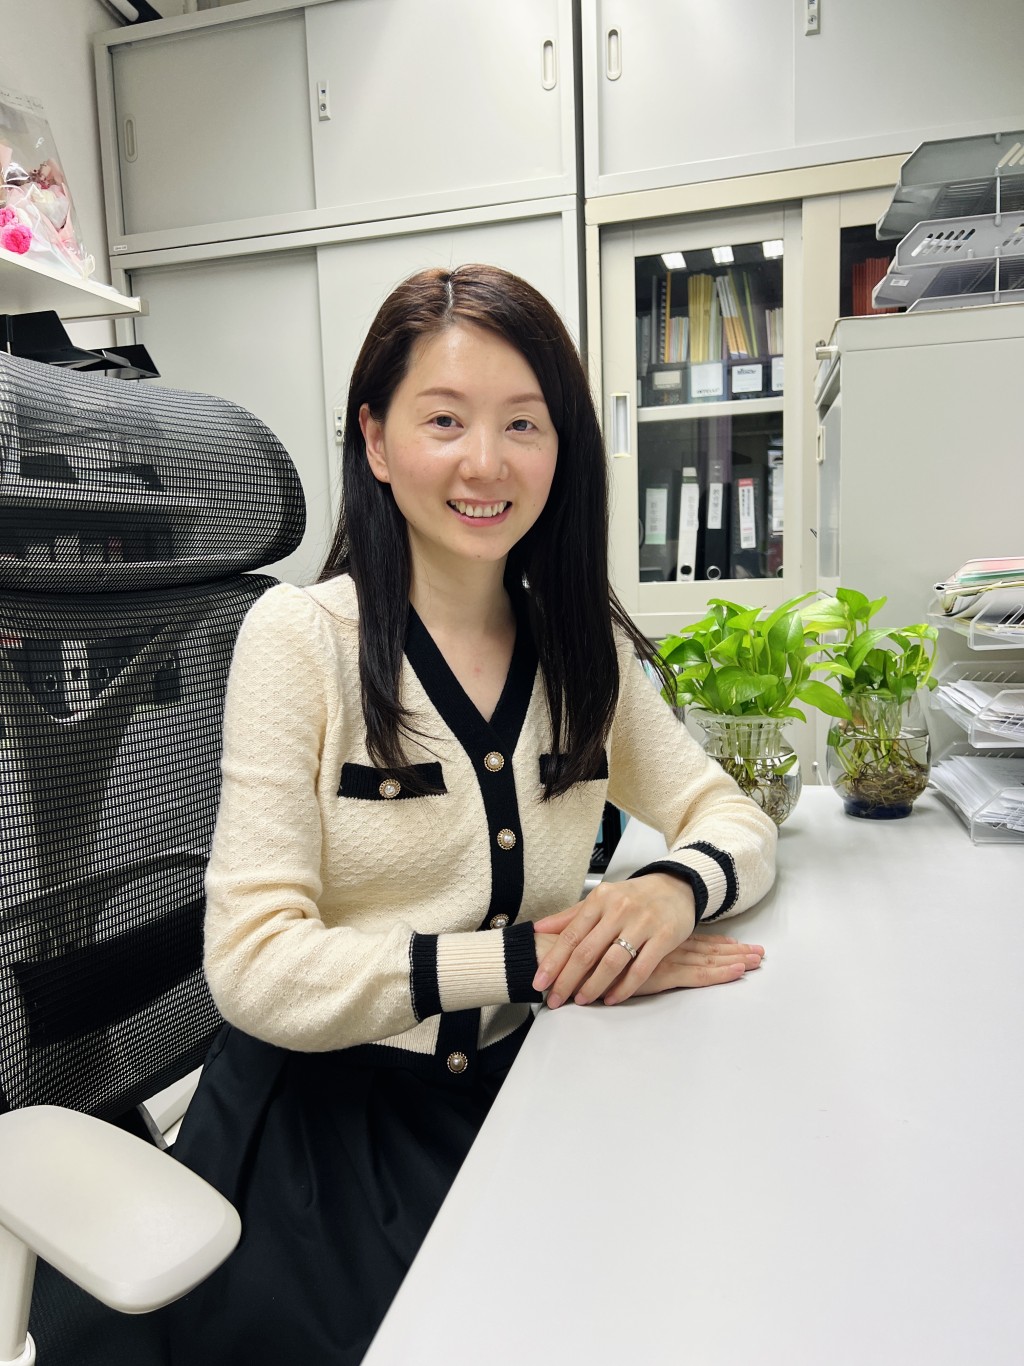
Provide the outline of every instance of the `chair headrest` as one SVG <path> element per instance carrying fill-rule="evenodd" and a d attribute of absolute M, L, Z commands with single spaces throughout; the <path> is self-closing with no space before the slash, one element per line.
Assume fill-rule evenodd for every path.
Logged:
<path fill-rule="evenodd" d="M 270 564 L 296 549 L 305 528 L 305 506 L 299 475 L 283 446 L 268 428 L 244 408 L 213 396 L 80 374 L 0 353 L 0 587 L 51 593 L 122 591 L 221 578 Z"/>

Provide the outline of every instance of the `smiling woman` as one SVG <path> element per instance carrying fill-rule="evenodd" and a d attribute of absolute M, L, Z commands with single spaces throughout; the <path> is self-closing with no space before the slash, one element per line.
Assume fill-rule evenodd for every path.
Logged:
<path fill-rule="evenodd" d="M 244 623 L 233 660 L 225 716 L 222 795 L 207 880 L 206 975 L 226 1021 L 174 1150 L 236 1204 L 245 1230 L 237 1252 L 171 1316 L 172 1356 L 191 1366 L 198 1340 L 217 1366 L 295 1361 L 351 1366 L 360 1361 L 514 1059 L 546 988 L 549 1008 L 734 981 L 761 963 L 761 947 L 694 933 L 695 923 L 744 910 L 772 884 L 775 827 L 687 734 L 639 666 L 654 653 L 620 608 L 607 582 L 607 468 L 584 367 L 555 310 L 525 282 L 490 266 L 425 271 L 401 284 L 383 304 L 352 372 L 344 442 L 344 504 L 324 575 L 316 586 L 271 588 Z M 665 833 L 669 855 L 628 880 L 579 897 L 606 798 Z"/>
<path fill-rule="evenodd" d="M 387 484 L 407 524 L 412 574 L 410 597 L 422 617 L 428 593 L 458 590 L 464 575 L 463 559 L 485 561 L 492 566 L 491 594 L 500 590 L 505 561 L 511 548 L 531 530 L 547 501 L 556 465 L 559 440 L 537 379 L 523 356 L 503 338 L 472 323 L 456 323 L 438 334 L 420 339 L 413 348 L 408 370 L 393 394 L 386 416 L 373 416 L 367 403 L 360 407 L 359 422 L 371 471 L 380 482 Z"/>

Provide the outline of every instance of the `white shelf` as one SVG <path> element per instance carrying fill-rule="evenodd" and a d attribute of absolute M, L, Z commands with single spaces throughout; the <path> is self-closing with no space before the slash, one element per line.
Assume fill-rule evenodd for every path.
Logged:
<path fill-rule="evenodd" d="M 704 419 L 747 414 L 781 413 L 783 409 L 783 396 L 744 400 L 708 401 L 694 401 L 683 404 L 650 405 L 638 408 L 637 419 L 639 423 Z"/>
<path fill-rule="evenodd" d="M 138 315 L 144 311 L 140 299 L 122 295 L 109 286 L 86 280 L 76 280 L 57 269 L 0 249 L 0 313 L 15 314 L 53 309 L 64 321 L 111 318 Z"/>

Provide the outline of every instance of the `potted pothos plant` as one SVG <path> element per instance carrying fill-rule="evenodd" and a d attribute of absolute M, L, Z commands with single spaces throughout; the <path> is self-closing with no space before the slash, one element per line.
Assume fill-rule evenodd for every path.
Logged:
<path fill-rule="evenodd" d="M 704 732 L 704 747 L 779 826 L 790 814 L 802 789 L 798 758 L 784 732 L 787 721 L 807 719 L 801 706 L 810 706 L 837 717 L 847 715 L 838 693 L 823 680 L 843 669 L 822 655 L 817 628 L 805 622 L 799 606 L 815 595 L 806 593 L 772 609 L 751 607 L 721 599 L 710 599 L 706 616 L 660 642 L 659 655 L 674 670 L 674 695 L 664 694 L 674 706 L 691 708 L 691 715 Z"/>
<path fill-rule="evenodd" d="M 927 785 L 930 766 L 930 739 L 918 701 L 919 690 L 934 688 L 935 627 L 921 622 L 896 629 L 870 626 L 887 598 L 870 599 L 856 590 L 839 588 L 834 597 L 820 599 L 805 610 L 805 621 L 816 633 L 831 637 L 824 646 L 838 688 L 837 699 L 842 709 L 828 712 L 835 718 L 828 735 L 827 766 L 830 783 L 843 798 L 846 812 L 853 816 L 881 819 L 905 817 Z"/>

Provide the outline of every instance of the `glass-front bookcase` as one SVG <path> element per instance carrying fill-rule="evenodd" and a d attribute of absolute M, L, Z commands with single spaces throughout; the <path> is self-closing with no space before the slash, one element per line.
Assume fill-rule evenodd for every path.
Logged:
<path fill-rule="evenodd" d="M 873 305 L 872 294 L 875 287 L 887 274 L 895 253 L 896 241 L 877 239 L 875 224 L 843 226 L 840 237 L 840 288 L 839 317 L 868 316 L 879 313 L 904 311 L 896 308 L 877 308 Z"/>
<path fill-rule="evenodd" d="M 780 208 L 770 213 L 746 212 L 607 230 L 602 239 L 602 345 L 607 436 L 613 475 L 612 574 L 619 594 L 637 617 L 654 630 L 654 617 L 689 615 L 700 610 L 715 595 L 759 603 L 782 600 L 786 569 L 786 528 L 797 502 L 787 493 L 786 360 L 787 308 L 792 307 L 787 255 L 799 251 L 799 211 Z"/>

